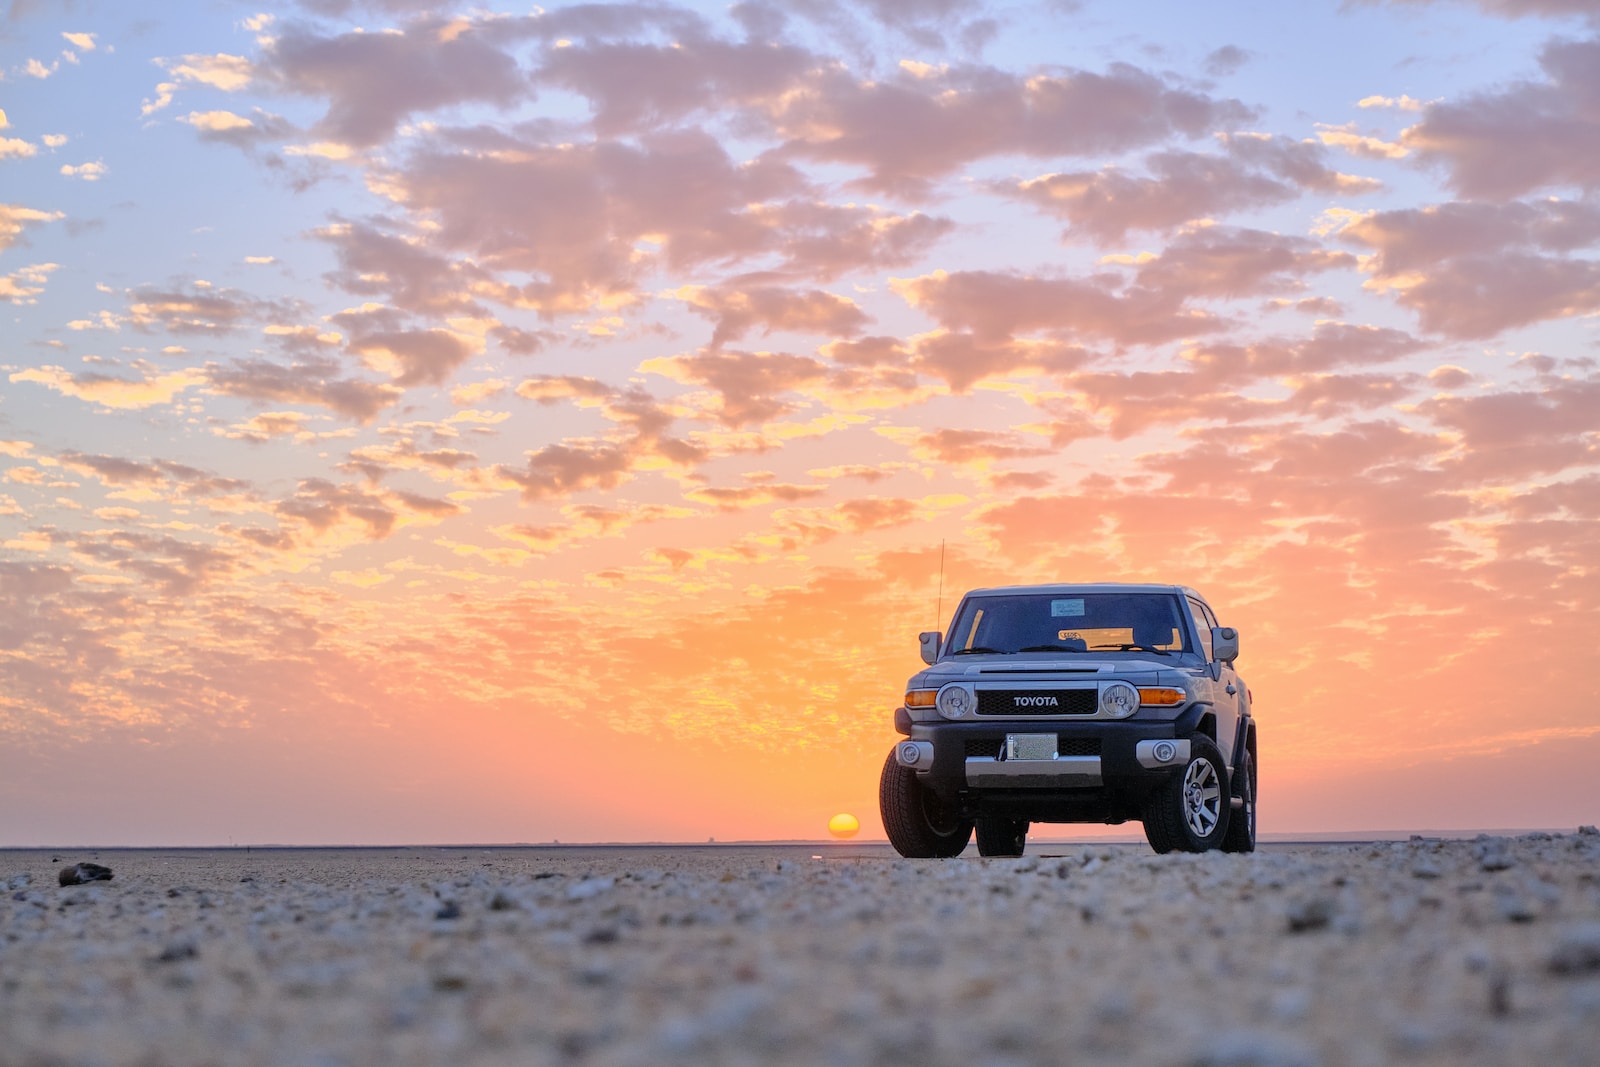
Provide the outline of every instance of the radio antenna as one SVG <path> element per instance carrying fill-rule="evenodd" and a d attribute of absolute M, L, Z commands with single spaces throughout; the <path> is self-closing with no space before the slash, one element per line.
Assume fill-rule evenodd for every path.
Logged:
<path fill-rule="evenodd" d="M 936 607 L 935 630 L 941 629 L 942 624 L 942 591 L 945 563 L 945 541 L 941 538 L 940 564 Z"/>

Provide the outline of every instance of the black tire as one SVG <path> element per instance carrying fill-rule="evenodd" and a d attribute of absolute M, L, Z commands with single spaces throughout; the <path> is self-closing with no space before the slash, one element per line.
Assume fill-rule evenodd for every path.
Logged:
<path fill-rule="evenodd" d="M 1230 813 L 1226 769 L 1220 752 L 1209 738 L 1197 734 L 1190 739 L 1190 759 L 1183 769 L 1175 773 L 1151 794 L 1142 813 L 1147 840 L 1155 851 L 1162 854 L 1174 851 L 1202 852 L 1218 848 L 1227 835 Z"/>
<path fill-rule="evenodd" d="M 1236 786 L 1233 793 L 1243 799 L 1243 807 L 1234 811 L 1230 817 L 1228 828 L 1222 844 L 1223 851 L 1233 853 L 1250 853 L 1256 850 L 1256 820 L 1257 776 L 1252 755 L 1246 750 L 1234 776 Z"/>
<path fill-rule="evenodd" d="M 980 816 L 975 823 L 976 837 L 979 854 L 986 857 L 1019 857 L 1024 853 L 1029 822 L 1025 820 L 993 816 Z"/>
<path fill-rule="evenodd" d="M 963 820 L 943 804 L 935 792 L 921 785 L 914 770 L 901 766 L 892 749 L 884 765 L 880 781 L 880 813 L 889 841 L 901 855 L 908 858 L 949 858 L 959 855 L 967 846 L 973 831 L 973 822 Z"/>

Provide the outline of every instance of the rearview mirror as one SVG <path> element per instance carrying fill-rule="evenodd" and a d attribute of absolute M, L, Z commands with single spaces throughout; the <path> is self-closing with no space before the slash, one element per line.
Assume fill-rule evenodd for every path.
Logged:
<path fill-rule="evenodd" d="M 1211 631 L 1214 657 L 1217 661 L 1230 664 L 1235 661 L 1239 654 L 1240 648 L 1238 631 L 1231 627 L 1214 627 Z"/>
<path fill-rule="evenodd" d="M 919 634 L 920 651 L 923 662 L 930 665 L 936 661 L 940 653 L 942 642 L 942 633 L 936 632 L 923 632 Z"/>

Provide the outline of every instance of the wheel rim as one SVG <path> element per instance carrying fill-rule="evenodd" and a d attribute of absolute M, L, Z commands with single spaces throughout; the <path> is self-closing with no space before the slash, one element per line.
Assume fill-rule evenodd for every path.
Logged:
<path fill-rule="evenodd" d="M 1195 759 L 1187 769 L 1183 784 L 1183 814 L 1189 829 L 1199 838 L 1207 838 L 1215 829 L 1221 817 L 1222 793 L 1219 776 L 1208 759 Z"/>
<path fill-rule="evenodd" d="M 931 789 L 921 789 L 921 806 L 924 822 L 935 835 L 946 838 L 960 830 L 960 822 Z"/>

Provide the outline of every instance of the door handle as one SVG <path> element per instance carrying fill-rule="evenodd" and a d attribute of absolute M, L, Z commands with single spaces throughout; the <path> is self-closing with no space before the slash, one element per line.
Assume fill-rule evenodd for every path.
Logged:
<path fill-rule="evenodd" d="M 1237 693 L 1236 687 L 1230 682 L 1227 686 L 1225 692 L 1229 695 L 1233 695 Z"/>

